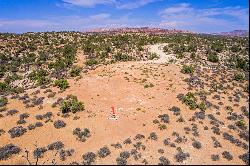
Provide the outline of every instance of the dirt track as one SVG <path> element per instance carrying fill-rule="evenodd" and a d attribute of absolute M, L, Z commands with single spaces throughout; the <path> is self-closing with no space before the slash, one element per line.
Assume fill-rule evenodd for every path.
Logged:
<path fill-rule="evenodd" d="M 168 61 L 172 59 L 176 59 L 176 58 L 174 54 L 167 54 L 163 51 L 163 47 L 168 44 L 156 44 L 154 45 L 150 45 L 148 50 L 150 51 L 148 52 L 155 53 L 159 56 L 159 59 L 155 60 L 150 60 L 146 63 L 150 62 L 157 63 L 163 63 L 170 62 Z"/>

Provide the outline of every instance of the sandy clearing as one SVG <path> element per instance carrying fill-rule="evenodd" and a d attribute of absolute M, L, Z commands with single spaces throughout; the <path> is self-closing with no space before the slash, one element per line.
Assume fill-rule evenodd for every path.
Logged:
<path fill-rule="evenodd" d="M 156 45 L 152 45 L 148 46 L 148 50 L 150 53 L 154 53 L 158 55 L 159 57 L 159 59 L 155 60 L 150 60 L 146 62 L 159 63 L 166 63 L 170 61 L 168 60 L 174 59 L 172 60 L 176 60 L 176 58 L 174 54 L 167 54 L 163 51 L 163 47 L 167 45 L 168 44 L 154 44 Z"/>

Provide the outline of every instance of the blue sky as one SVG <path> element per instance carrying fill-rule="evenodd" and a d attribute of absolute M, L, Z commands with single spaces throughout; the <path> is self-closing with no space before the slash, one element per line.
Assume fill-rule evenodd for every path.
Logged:
<path fill-rule="evenodd" d="M 175 0 L 0 0 L 0 32 L 13 32 L 17 33 L 47 31 L 61 31 L 65 30 L 70 31 L 82 31 L 88 29 L 104 27 L 110 27 L 114 28 L 119 27 L 140 27 L 144 26 L 165 28 L 170 29 L 177 29 L 188 30 L 196 32 L 218 32 L 229 31 L 239 29 L 249 30 L 249 4 L 248 0 L 191 0 L 187 1 Z"/>

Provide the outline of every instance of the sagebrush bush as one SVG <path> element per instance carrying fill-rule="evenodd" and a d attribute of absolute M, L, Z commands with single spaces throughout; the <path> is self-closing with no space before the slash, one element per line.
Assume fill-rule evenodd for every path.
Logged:
<path fill-rule="evenodd" d="M 235 73 L 234 76 L 234 80 L 239 81 L 243 80 L 244 79 L 244 75 L 241 73 Z"/>
<path fill-rule="evenodd" d="M 196 55 L 193 51 L 190 55 L 191 60 L 192 59 L 195 59 L 196 57 Z"/>
<path fill-rule="evenodd" d="M 86 61 L 85 64 L 85 65 L 89 66 L 93 66 L 98 64 L 98 61 L 95 59 L 90 59 Z"/>
<path fill-rule="evenodd" d="M 164 46 L 163 49 L 163 51 L 167 53 L 169 51 L 169 47 L 168 49 L 169 46 Z"/>
<path fill-rule="evenodd" d="M 194 72 L 194 68 L 191 66 L 183 65 L 181 71 L 182 73 L 187 74 L 192 74 Z"/>
<path fill-rule="evenodd" d="M 70 96 L 69 99 L 66 100 L 62 102 L 60 109 L 62 112 L 63 113 L 67 113 L 71 112 L 74 113 L 82 111 L 86 108 L 84 108 L 84 103 L 79 101 L 78 100 L 76 96 Z"/>
<path fill-rule="evenodd" d="M 223 44 L 219 42 L 216 42 L 212 44 L 211 49 L 217 52 L 222 52 L 224 49 L 224 45 Z"/>
<path fill-rule="evenodd" d="M 151 83 L 147 84 L 146 85 L 145 83 L 144 88 L 150 88 L 155 86 Z"/>
<path fill-rule="evenodd" d="M 78 66 L 73 66 L 70 72 L 70 76 L 73 77 L 79 76 L 81 71 L 81 68 Z"/>
<path fill-rule="evenodd" d="M 218 55 L 214 54 L 209 54 L 207 58 L 208 61 L 215 63 L 219 62 L 219 58 Z"/>
<path fill-rule="evenodd" d="M 25 92 L 24 91 L 24 88 L 22 87 L 13 87 L 8 84 L 5 82 L 0 82 L 0 92 L 9 93 L 18 93 L 16 94 L 21 93 Z"/>
<path fill-rule="evenodd" d="M 189 106 L 190 109 L 193 110 L 197 108 L 198 107 L 196 101 L 197 103 L 197 100 L 193 93 L 189 92 L 184 96 L 183 100 L 183 104 L 184 103 L 188 106 Z"/>
<path fill-rule="evenodd" d="M 150 53 L 149 60 L 159 59 L 159 56 L 155 53 L 151 54 Z"/>
<path fill-rule="evenodd" d="M 56 86 L 60 88 L 60 90 L 64 90 L 68 88 L 69 86 L 69 85 L 68 81 L 64 79 L 59 79 L 61 80 L 56 80 L 54 84 Z"/>
<path fill-rule="evenodd" d="M 9 85 L 8 84 L 4 82 L 0 82 L 0 92 L 5 92 L 11 89 Z"/>
<path fill-rule="evenodd" d="M 206 111 L 206 106 L 204 102 L 201 102 L 198 106 L 199 109 L 204 111 L 205 109 Z"/>
<path fill-rule="evenodd" d="M 119 53 L 115 55 L 114 56 L 115 61 L 129 61 L 133 60 L 133 57 L 126 54 L 123 54 Z"/>
<path fill-rule="evenodd" d="M 241 49 L 241 47 L 236 45 L 234 45 L 230 47 L 230 50 L 235 53 L 240 51 Z"/>
<path fill-rule="evenodd" d="M 7 76 L 4 80 L 5 82 L 9 84 L 10 83 L 14 81 L 22 79 L 22 76 L 18 75 L 15 73 L 12 74 Z"/>
<path fill-rule="evenodd" d="M 8 102 L 8 99 L 4 97 L 0 97 L 0 107 L 1 107 L 5 106 Z"/>
<path fill-rule="evenodd" d="M 44 85 L 50 83 L 51 80 L 47 77 L 45 77 L 49 75 L 47 71 L 43 69 L 40 69 L 36 71 L 32 71 L 29 75 L 28 77 L 32 80 L 37 81 L 38 85 Z"/>

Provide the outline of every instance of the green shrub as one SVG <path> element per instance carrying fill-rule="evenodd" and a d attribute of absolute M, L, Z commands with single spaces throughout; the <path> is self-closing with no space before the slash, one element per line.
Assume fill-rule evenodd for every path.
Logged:
<path fill-rule="evenodd" d="M 197 100 L 193 93 L 189 92 L 184 96 L 183 100 L 183 104 L 184 103 L 188 106 L 189 106 L 190 109 L 193 110 L 197 108 L 198 107 L 196 103 Z"/>
<path fill-rule="evenodd" d="M 241 73 L 235 73 L 234 76 L 234 80 L 239 81 L 243 80 L 244 79 L 244 75 Z"/>
<path fill-rule="evenodd" d="M 4 82 L 0 82 L 0 92 L 11 93 L 23 93 L 24 92 L 24 88 L 20 87 L 12 87 L 8 84 Z"/>
<path fill-rule="evenodd" d="M 93 66 L 98 64 L 98 61 L 95 59 L 90 59 L 88 60 L 84 63 L 88 66 Z"/>
<path fill-rule="evenodd" d="M 24 92 L 24 88 L 22 87 L 13 87 L 15 88 L 11 88 L 10 91 L 13 93 L 18 93 L 16 94 L 23 93 Z"/>
<path fill-rule="evenodd" d="M 0 107 L 1 107 L 5 106 L 8 102 L 8 99 L 4 97 L 0 97 Z"/>
<path fill-rule="evenodd" d="M 236 68 L 243 69 L 245 71 L 249 71 L 249 61 L 246 59 L 240 58 L 242 57 L 237 56 L 235 61 L 236 63 Z"/>
<path fill-rule="evenodd" d="M 170 51 L 169 50 L 167 45 L 163 47 L 163 51 L 166 52 Z"/>
<path fill-rule="evenodd" d="M 233 112 L 233 108 L 230 106 L 226 106 L 225 109 L 230 112 Z"/>
<path fill-rule="evenodd" d="M 222 52 L 224 48 L 224 45 L 222 43 L 218 42 L 214 43 L 213 43 L 211 47 L 211 49 L 217 52 Z"/>
<path fill-rule="evenodd" d="M 82 111 L 86 108 L 84 108 L 84 103 L 78 101 L 77 97 L 75 96 L 70 96 L 69 99 L 65 100 L 61 105 L 60 109 L 62 112 L 63 113 L 67 113 L 71 112 L 74 113 Z"/>
<path fill-rule="evenodd" d="M 196 52 L 197 50 L 197 45 L 193 44 L 191 44 L 187 46 L 187 51 L 190 52 Z"/>
<path fill-rule="evenodd" d="M 145 83 L 144 88 L 150 88 L 155 86 L 151 83 L 147 84 L 146 85 Z"/>
<path fill-rule="evenodd" d="M 230 67 L 235 67 L 233 68 L 241 69 L 245 71 L 249 71 L 249 62 L 248 58 L 244 57 L 246 58 L 241 57 L 238 55 L 232 55 L 228 61 L 229 61 Z"/>
<path fill-rule="evenodd" d="M 150 53 L 149 60 L 159 59 L 159 56 L 155 53 L 151 54 Z"/>
<path fill-rule="evenodd" d="M 48 78 L 43 76 L 42 77 L 38 77 L 37 80 L 37 84 L 40 85 L 44 85 L 49 83 L 52 81 Z"/>
<path fill-rule="evenodd" d="M 68 88 L 69 86 L 69 85 L 68 81 L 64 79 L 59 79 L 61 80 L 56 80 L 54 84 L 56 86 L 60 88 L 60 90 L 64 90 Z"/>
<path fill-rule="evenodd" d="M 235 53 L 240 51 L 241 49 L 241 47 L 236 45 L 233 45 L 230 49 L 231 51 Z"/>
<path fill-rule="evenodd" d="M 191 66 L 183 65 L 181 71 L 182 73 L 187 74 L 193 74 L 194 70 L 195 69 Z"/>
<path fill-rule="evenodd" d="M 159 124 L 158 128 L 161 130 L 163 130 L 167 129 L 167 126 L 164 124 Z"/>
<path fill-rule="evenodd" d="M 209 61 L 215 63 L 219 62 L 219 58 L 218 55 L 214 54 L 209 54 L 207 58 L 208 60 Z"/>
<path fill-rule="evenodd" d="M 144 51 L 144 48 L 142 46 L 138 46 L 138 50 L 140 51 Z"/>
<path fill-rule="evenodd" d="M 240 120 L 236 122 L 237 126 L 241 126 L 242 127 L 246 126 L 246 122 L 244 120 Z"/>
<path fill-rule="evenodd" d="M 191 60 L 192 59 L 195 59 L 196 57 L 196 55 L 193 51 L 190 55 Z"/>
<path fill-rule="evenodd" d="M 56 94 L 56 92 L 52 92 L 50 93 L 49 93 L 47 97 L 50 98 L 54 97 Z"/>
<path fill-rule="evenodd" d="M 78 66 L 73 66 L 70 72 L 70 76 L 73 77 L 79 76 L 81 71 L 81 68 Z"/>
<path fill-rule="evenodd" d="M 174 54 L 178 54 L 182 55 L 183 53 L 184 51 L 185 53 L 185 47 L 182 43 L 181 45 L 175 45 L 173 48 L 173 50 Z"/>
<path fill-rule="evenodd" d="M 115 55 L 114 56 L 115 61 L 129 61 L 133 60 L 133 57 L 129 56 L 130 55 L 124 54 L 119 53 Z"/>
<path fill-rule="evenodd" d="M 8 84 L 4 82 L 0 82 L 0 92 L 5 92 L 10 90 L 11 88 L 9 84 L 8 86 Z"/>
<path fill-rule="evenodd" d="M 71 45 L 65 45 L 63 49 L 63 58 L 62 60 L 66 66 L 68 68 L 72 66 L 75 60 L 76 54 L 76 50 L 75 46 Z"/>
<path fill-rule="evenodd" d="M 22 76 L 16 75 L 18 74 L 14 73 L 12 74 L 7 76 L 4 80 L 5 82 L 9 84 L 10 83 L 14 81 L 22 79 Z"/>
<path fill-rule="evenodd" d="M 32 71 L 29 75 L 28 77 L 32 80 L 36 81 L 38 84 L 38 85 L 42 85 L 50 83 L 51 80 L 45 76 L 48 76 L 48 72 L 47 71 L 43 69 L 40 69 L 36 71 Z"/>
<path fill-rule="evenodd" d="M 204 111 L 205 109 L 206 111 L 206 106 L 204 102 L 201 102 L 198 106 L 199 109 Z"/>
<path fill-rule="evenodd" d="M 182 53 L 176 53 L 176 58 L 179 59 L 180 59 L 184 58 L 184 54 Z"/>
<path fill-rule="evenodd" d="M 48 68 L 50 69 L 54 68 L 56 71 L 63 70 L 63 69 L 67 68 L 66 63 L 65 65 L 64 59 L 58 59 L 53 63 L 54 62 L 49 63 Z"/>

